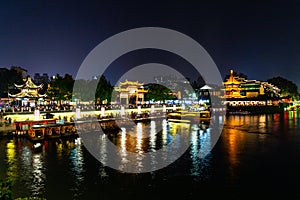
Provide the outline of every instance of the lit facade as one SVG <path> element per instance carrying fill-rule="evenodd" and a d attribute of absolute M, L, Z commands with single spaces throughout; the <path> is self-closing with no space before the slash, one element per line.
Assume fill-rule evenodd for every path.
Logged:
<path fill-rule="evenodd" d="M 263 82 L 255 80 L 247 80 L 243 78 L 237 77 L 234 76 L 233 70 L 230 70 L 230 75 L 228 79 L 224 82 L 223 81 L 224 89 L 224 95 L 223 97 L 228 99 L 235 98 L 253 98 L 265 95 L 269 97 L 274 97 L 279 96 L 280 92 L 279 88 L 267 82 Z"/>
<path fill-rule="evenodd" d="M 21 85 L 14 84 L 16 88 L 20 90 L 20 92 L 15 94 L 10 94 L 9 92 L 9 97 L 18 98 L 39 98 L 44 97 L 47 95 L 45 94 L 41 94 L 39 93 L 43 86 L 43 84 L 38 85 L 34 84 L 29 76 L 28 76 L 25 83 Z"/>
<path fill-rule="evenodd" d="M 225 83 L 224 81 L 223 84 L 225 86 L 224 90 L 225 98 L 241 98 L 246 97 L 241 94 L 241 93 L 244 89 L 240 87 L 242 82 L 237 80 L 234 76 L 233 74 L 233 70 L 230 70 L 230 76 Z"/>
<path fill-rule="evenodd" d="M 126 105 L 134 103 L 132 102 L 133 100 L 136 105 L 140 104 L 144 104 L 144 94 L 148 92 L 148 90 L 144 89 L 143 84 L 145 83 L 140 83 L 137 81 L 129 81 L 127 80 L 123 82 L 119 81 L 119 86 L 115 87 L 115 91 L 119 92 L 118 93 L 119 101 L 121 104 L 126 104 Z"/>

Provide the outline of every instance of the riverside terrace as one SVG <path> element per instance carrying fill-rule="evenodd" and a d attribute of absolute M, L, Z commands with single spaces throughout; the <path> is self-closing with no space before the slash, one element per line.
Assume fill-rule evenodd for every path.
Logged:
<path fill-rule="evenodd" d="M 69 104 L 60 104 L 62 105 L 54 104 L 51 104 L 47 105 L 41 105 L 37 106 L 37 110 L 38 109 L 42 112 L 55 111 L 53 112 L 60 111 L 72 111 L 76 108 L 73 105 Z M 11 106 L 7 105 L 5 106 L 0 107 L 0 113 L 4 114 L 5 113 L 15 113 L 30 112 L 34 112 L 35 108 L 34 106 Z M 97 105 L 77 104 L 77 108 L 78 106 L 82 111 L 95 110 L 100 110 L 103 106 L 106 110 L 110 110 L 119 109 L 122 107 L 119 105 L 109 104 Z M 132 104 L 129 104 L 125 107 L 131 109 L 137 108 L 137 106 Z M 140 106 L 143 108 L 149 108 L 152 106 L 149 104 L 144 104 Z M 167 107 L 170 107 L 174 105 L 178 106 L 181 104 L 166 104 Z M 163 106 L 162 104 L 158 104 L 154 106 L 157 108 L 162 108 Z"/>
<path fill-rule="evenodd" d="M 95 116 L 103 116 L 116 117 L 122 114 L 121 112 L 123 112 L 120 106 L 108 106 L 102 107 L 103 109 L 100 107 L 86 106 L 82 106 L 79 113 L 74 107 L 67 106 L 63 107 L 57 107 L 49 109 L 50 108 L 46 106 L 41 106 L 43 107 L 39 107 L 40 113 L 38 119 L 44 119 L 47 113 L 51 113 L 53 116 L 53 118 L 59 119 L 63 119 L 70 122 L 73 121 L 78 113 L 82 117 L 87 117 L 92 115 Z M 37 119 L 34 113 L 33 108 L 29 110 L 13 111 L 12 110 L 6 111 L 1 111 L 1 123 L 2 125 L 0 130 L 12 129 L 12 123 L 16 121 L 31 120 Z M 145 106 L 147 105 L 139 107 L 133 106 L 129 106 L 126 108 L 124 108 L 124 115 L 129 115 L 133 113 L 146 112 L 158 112 L 179 109 L 183 108 L 179 105 L 170 105 L 162 106 L 164 105 L 156 106 Z M 8 122 L 8 119 L 11 119 L 11 123 Z"/>

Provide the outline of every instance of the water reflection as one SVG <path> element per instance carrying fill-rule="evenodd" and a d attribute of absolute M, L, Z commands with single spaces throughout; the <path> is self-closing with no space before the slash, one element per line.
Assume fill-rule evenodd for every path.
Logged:
<path fill-rule="evenodd" d="M 193 168 L 191 170 L 191 174 L 194 175 L 199 175 L 199 168 L 200 162 L 198 156 L 198 152 L 200 144 L 199 145 L 198 134 L 199 133 L 197 128 L 194 128 L 198 126 L 196 125 L 194 125 L 192 129 L 191 136 L 191 148 L 190 152 L 192 160 Z"/>
<path fill-rule="evenodd" d="M 242 131 L 246 131 L 250 133 L 267 134 L 271 133 L 272 132 L 273 116 L 267 115 L 233 115 L 227 117 L 226 122 L 224 125 L 227 128 L 232 128 L 237 129 Z"/>
<path fill-rule="evenodd" d="M 107 135 L 103 134 L 100 136 L 99 137 L 99 138 L 97 142 L 101 144 L 101 145 L 98 146 L 102 147 L 100 149 L 100 154 L 102 155 L 101 158 L 101 163 L 103 163 L 103 165 L 106 165 L 107 161 L 108 162 L 107 158 L 108 160 L 107 152 L 108 154 L 107 149 L 107 141 L 106 137 L 108 137 Z"/>
<path fill-rule="evenodd" d="M 144 168 L 143 164 L 143 160 L 145 156 L 142 148 L 143 138 L 144 138 L 143 134 L 144 130 L 142 124 L 143 123 L 137 123 L 136 130 L 136 149 L 137 153 L 136 156 L 136 171 L 140 171 Z"/>
<path fill-rule="evenodd" d="M 153 150 L 157 149 L 156 148 L 157 131 L 156 126 L 156 121 L 151 121 L 150 124 L 151 122 L 150 129 L 151 127 L 150 132 L 150 148 Z"/>
<path fill-rule="evenodd" d="M 280 142 L 292 141 L 294 145 L 300 143 L 299 128 L 299 118 L 298 111 L 289 111 L 282 114 L 267 115 L 227 116 L 221 138 L 214 152 L 210 151 L 212 143 L 213 132 L 211 127 L 194 124 L 169 122 L 165 119 L 161 121 L 152 121 L 147 124 L 139 123 L 132 129 L 122 128 L 120 132 L 113 135 L 99 135 L 94 142 L 101 143 L 99 150 L 102 156 L 101 165 L 86 150 L 80 138 L 67 140 L 54 140 L 43 143 L 43 147 L 38 150 L 33 148 L 31 143 L 26 140 L 9 139 L 0 146 L 2 154 L 5 159 L 5 164 L 1 165 L 1 170 L 5 170 L 5 176 L 15 180 L 14 190 L 16 197 L 31 196 L 47 196 L 59 199 L 79 199 L 87 194 L 98 199 L 103 193 L 108 200 L 112 192 L 126 195 L 129 190 L 133 193 L 135 189 L 128 183 L 132 179 L 135 185 L 146 184 L 138 188 L 142 191 L 147 189 L 152 192 L 153 188 L 161 188 L 167 184 L 166 177 L 176 177 L 172 179 L 177 185 L 194 184 L 193 180 L 199 182 L 209 180 L 213 183 L 219 183 L 220 179 L 235 184 L 241 180 L 241 173 L 247 174 L 248 170 L 254 172 L 261 164 L 256 162 L 260 156 L 268 162 L 273 155 L 275 159 L 270 161 L 278 164 L 279 153 L 291 144 L 286 142 L 284 148 L 280 148 Z M 104 166 L 111 159 L 107 143 L 107 138 L 119 148 L 118 158 L 121 162 L 120 169 L 133 165 L 139 169 L 143 169 L 144 153 L 156 152 L 168 144 L 174 142 L 174 153 L 185 139 L 189 140 L 190 148 L 175 164 L 160 171 L 151 173 L 151 176 L 143 175 L 126 175 Z M 159 159 L 152 154 L 149 165 L 154 165 L 163 160 L 169 160 L 173 155 L 166 152 Z M 129 163 L 130 153 L 135 157 L 137 163 Z M 123 182 L 120 187 L 115 187 L 115 183 Z M 208 155 L 202 158 L 198 154 Z M 300 166 L 294 159 L 295 166 Z M 177 175 L 184 178 L 177 180 Z M 294 151 L 300 150 L 299 145 Z M 93 196 L 94 191 L 99 192 Z M 191 176 L 192 179 L 184 179 Z M 220 173 L 223 177 L 219 179 Z"/>
<path fill-rule="evenodd" d="M 74 197 L 76 197 L 80 195 L 81 190 L 79 189 L 82 184 L 82 183 L 84 180 L 84 160 L 82 146 L 81 138 L 76 138 L 74 142 L 70 143 L 73 144 L 74 144 L 74 146 L 71 151 L 69 156 L 71 163 L 71 164 L 70 168 L 73 173 L 75 186 L 74 190 Z M 68 142 L 67 140 L 67 144 L 70 144 L 69 140 Z"/>
<path fill-rule="evenodd" d="M 191 174 L 193 176 L 199 177 L 203 172 L 203 169 L 209 165 L 210 161 L 209 152 L 210 154 L 211 146 L 211 135 L 210 128 L 198 128 L 198 125 L 194 124 L 193 126 L 192 124 L 191 135 L 191 140 L 190 153 L 192 161 Z M 201 155 L 206 155 L 205 157 L 201 157 Z M 207 174 L 205 177 L 208 178 Z M 203 176 L 200 177 L 203 178 Z"/>
<path fill-rule="evenodd" d="M 167 120 L 165 118 L 162 122 L 162 145 L 166 145 L 168 141 L 167 140 L 168 135 L 170 132 L 170 126 Z"/>
<path fill-rule="evenodd" d="M 18 178 L 18 174 L 17 161 L 16 147 L 14 141 L 12 140 L 6 144 L 7 163 L 8 165 L 7 173 L 7 177 L 14 181 Z"/>
<path fill-rule="evenodd" d="M 137 123 L 136 128 L 136 149 L 139 155 L 140 154 L 142 153 L 142 146 L 143 134 L 143 130 L 144 130 L 142 126 L 142 123 Z"/>
<path fill-rule="evenodd" d="M 242 147 L 241 141 L 245 141 L 245 136 L 244 134 L 240 134 L 238 130 L 231 130 L 225 133 L 227 133 L 227 141 L 225 141 L 228 145 L 228 156 L 231 169 L 231 173 L 232 171 L 232 169 L 239 165 L 240 160 L 238 156 L 238 154 L 240 151 L 241 145 Z"/>
<path fill-rule="evenodd" d="M 39 154 L 33 154 L 32 157 L 32 183 L 30 186 L 32 192 L 32 196 L 37 196 L 45 191 L 45 181 L 46 180 L 45 169 L 44 163 L 43 156 L 40 152 Z"/>
<path fill-rule="evenodd" d="M 121 156 L 123 160 L 121 161 L 124 163 L 125 163 L 129 160 L 126 159 L 127 154 L 126 145 L 127 138 L 126 135 L 126 130 L 127 129 L 123 128 L 121 130 L 121 147 L 120 145 L 121 149 Z"/>

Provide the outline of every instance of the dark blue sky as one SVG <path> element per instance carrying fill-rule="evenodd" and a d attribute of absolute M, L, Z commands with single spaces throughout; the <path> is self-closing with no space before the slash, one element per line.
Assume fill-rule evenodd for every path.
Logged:
<path fill-rule="evenodd" d="M 122 31 L 133 28 L 149 26 L 165 27 L 179 31 L 191 37 L 197 41 L 205 48 L 217 65 L 223 77 L 232 69 L 247 74 L 249 79 L 265 80 L 277 76 L 281 76 L 290 80 L 300 86 L 300 4 L 295 1 L 267 1 L 263 3 L 250 1 L 205 1 L 196 3 L 169 1 L 162 3 L 158 1 L 135 1 L 108 3 L 111 1 L 41 1 L 41 0 L 14 1 L 0 2 L 0 67 L 9 67 L 15 65 L 25 68 L 32 75 L 36 72 L 42 73 L 46 72 L 50 75 L 70 73 L 75 77 L 77 71 L 83 60 L 94 47 L 107 38 Z M 117 62 L 113 72 L 120 68 L 127 68 L 132 65 L 149 61 L 153 58 L 143 60 L 142 56 L 131 57 Z M 110 71 L 108 79 L 114 79 Z M 194 78 L 192 72 L 190 77 Z M 172 63 L 181 63 L 180 61 Z"/>

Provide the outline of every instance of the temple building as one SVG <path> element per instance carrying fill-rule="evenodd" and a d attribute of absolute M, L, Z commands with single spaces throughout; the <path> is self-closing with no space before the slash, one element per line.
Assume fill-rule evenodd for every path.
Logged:
<path fill-rule="evenodd" d="M 144 89 L 143 84 L 145 83 L 140 83 L 137 81 L 128 81 L 127 79 L 123 82 L 119 81 L 119 86 L 115 87 L 115 91 L 119 92 L 118 93 L 119 101 L 121 104 L 126 104 L 126 105 L 130 104 L 134 104 L 136 105 L 140 104 L 144 104 L 144 94 L 148 92 L 148 90 Z"/>
<path fill-rule="evenodd" d="M 280 89 L 270 83 L 261 81 L 253 80 L 247 80 L 246 78 L 235 76 L 233 70 L 230 70 L 230 74 L 229 78 L 225 81 L 223 83 L 224 96 L 220 97 L 224 99 L 224 105 L 235 106 L 267 106 L 278 105 L 280 94 Z"/>
<path fill-rule="evenodd" d="M 22 100 L 22 105 L 24 105 L 31 102 L 32 103 L 33 103 L 40 98 L 46 97 L 46 94 L 40 94 L 41 89 L 42 91 L 43 85 L 43 84 L 38 85 L 34 84 L 29 75 L 25 80 L 25 83 L 20 85 L 14 84 L 15 88 L 18 90 L 20 90 L 20 92 L 15 94 L 11 94 L 9 91 L 8 95 L 9 97 L 14 99 L 17 100 Z"/>
<path fill-rule="evenodd" d="M 233 70 L 230 70 L 230 75 L 227 81 L 223 82 L 225 93 L 224 91 L 225 97 L 226 98 L 241 98 L 245 97 L 245 96 L 241 94 L 243 88 L 240 87 L 242 82 L 237 80 L 237 78 L 235 78 L 233 74 Z"/>
<path fill-rule="evenodd" d="M 230 70 L 230 75 L 228 79 L 224 82 L 223 81 L 224 89 L 224 98 L 228 99 L 233 98 L 253 98 L 258 97 L 264 95 L 271 97 L 279 96 L 280 92 L 279 88 L 267 82 L 265 82 L 254 80 L 247 80 L 244 78 L 234 76 L 233 70 Z"/>

